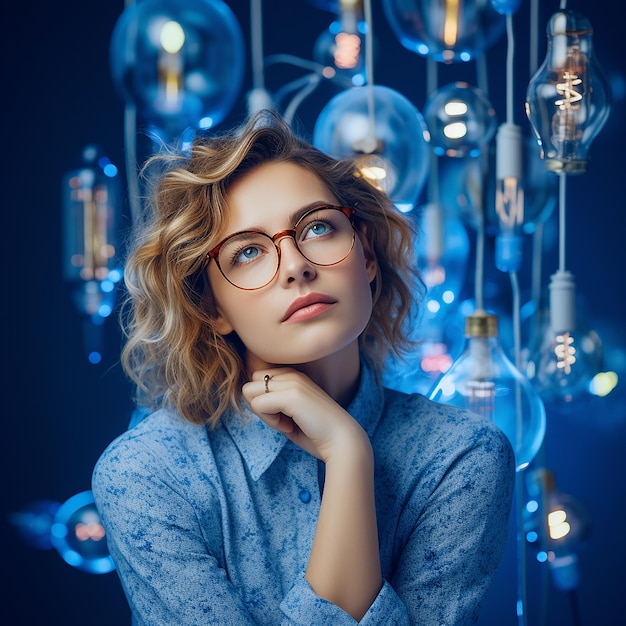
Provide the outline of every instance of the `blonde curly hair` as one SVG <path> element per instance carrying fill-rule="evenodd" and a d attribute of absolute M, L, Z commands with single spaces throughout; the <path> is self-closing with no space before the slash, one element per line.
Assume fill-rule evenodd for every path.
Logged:
<path fill-rule="evenodd" d="M 187 154 L 157 154 L 147 161 L 144 172 L 158 170 L 158 176 L 147 205 L 144 219 L 136 225 L 125 266 L 126 292 L 120 316 L 125 337 L 121 358 L 122 368 L 134 384 L 137 404 L 152 409 L 168 404 L 190 422 L 215 427 L 228 406 L 241 409 L 241 385 L 246 381 L 245 348 L 235 333 L 224 337 L 215 329 L 215 306 L 206 269 L 207 254 L 223 238 L 228 215 L 228 190 L 234 182 L 258 166 L 271 161 L 295 163 L 316 174 L 343 205 L 356 208 L 355 226 L 366 223 L 366 236 L 377 260 L 377 274 L 372 284 L 373 310 L 370 321 L 360 338 L 361 353 L 378 372 L 390 350 L 400 355 L 411 346 L 405 332 L 405 320 L 415 306 L 422 287 L 414 257 L 415 232 L 410 221 L 397 210 L 389 198 L 359 175 L 354 159 L 333 159 L 297 135 L 278 115 L 265 111 L 249 118 L 242 126 L 225 133 L 196 138 Z"/>

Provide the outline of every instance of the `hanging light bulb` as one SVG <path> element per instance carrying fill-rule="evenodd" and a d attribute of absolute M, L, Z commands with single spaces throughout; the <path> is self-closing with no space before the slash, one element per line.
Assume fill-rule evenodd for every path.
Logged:
<path fill-rule="evenodd" d="M 589 536 L 591 529 L 591 518 L 585 507 L 573 496 L 561 492 L 557 489 L 553 472 L 542 467 L 528 475 L 530 497 L 526 504 L 524 514 L 524 531 L 527 542 L 535 548 L 537 560 L 548 563 L 555 586 L 562 591 L 571 591 L 579 586 L 580 578 L 578 563 L 578 556 Z"/>
<path fill-rule="evenodd" d="M 346 78 L 354 86 L 363 86 L 367 81 L 366 72 L 365 53 L 367 26 L 363 16 L 362 0 L 339 0 L 339 15 L 331 24 L 317 39 L 314 48 L 314 60 L 325 68 L 322 72 L 326 78 Z"/>
<path fill-rule="evenodd" d="M 545 410 L 542 400 L 527 378 L 523 376 L 504 354 L 497 336 L 497 316 L 478 310 L 466 317 L 465 326 L 466 344 L 464 350 L 430 392 L 429 397 L 436 401 L 468 409 L 491 420 L 507 435 L 515 453 L 517 471 L 523 470 L 532 461 L 540 447 L 544 437 L 546 424 Z"/>
<path fill-rule="evenodd" d="M 105 533 L 91 491 L 84 491 L 73 496 L 63 503 L 42 499 L 33 502 L 22 510 L 9 515 L 9 520 L 26 543 L 36 548 L 48 550 L 54 548 L 66 563 L 84 572 L 95 574 L 104 574 L 113 571 L 115 567 L 108 550 Z"/>
<path fill-rule="evenodd" d="M 434 153 L 439 156 L 462 158 L 467 156 L 477 157 L 494 136 L 496 129 L 496 112 L 483 91 L 463 81 L 458 81 L 440 88 L 429 97 L 424 109 L 424 116 L 431 138 Z"/>
<path fill-rule="evenodd" d="M 427 179 L 430 153 L 429 135 L 422 115 L 414 105 L 400 93 L 388 87 L 377 85 L 366 85 L 345 90 L 333 97 L 321 111 L 315 123 L 313 134 L 313 145 L 336 158 L 357 157 L 359 173 L 377 187 L 385 191 L 401 211 L 412 210 Z"/>
<path fill-rule="evenodd" d="M 104 574 L 113 571 L 115 566 L 108 550 L 105 530 L 101 522 L 91 491 L 84 491 L 73 496 L 61 505 L 57 511 L 50 529 L 51 542 L 66 563 L 84 572 L 95 574 Z"/>
<path fill-rule="evenodd" d="M 563 10 L 554 14 L 550 19 L 547 26 L 548 41 L 546 58 L 529 83 L 526 96 L 526 112 L 532 128 L 539 142 L 546 168 L 551 172 L 573 174 L 586 172 L 590 145 L 606 121 L 610 111 L 611 95 L 610 88 L 593 52 L 593 30 L 589 20 L 578 12 Z"/>
<path fill-rule="evenodd" d="M 124 100 L 136 106 L 139 117 L 153 135 L 166 142 L 174 142 L 188 129 L 206 129 L 214 127 L 229 113 L 240 92 L 243 81 L 245 44 L 240 27 L 231 9 L 221 0 L 143 0 L 128 5 L 122 13 L 113 30 L 110 49 L 112 78 Z"/>
<path fill-rule="evenodd" d="M 582 400 L 591 390 L 592 382 L 597 374 L 602 372 L 604 351 L 602 339 L 583 316 L 576 316 L 575 325 L 576 329 L 574 342 L 573 320 L 572 315 L 575 311 L 575 305 L 571 300 L 572 290 L 563 289 L 563 294 L 559 294 L 561 287 L 557 286 L 557 297 L 550 307 L 540 309 L 532 319 L 534 328 L 530 333 L 528 356 L 525 360 L 524 371 L 545 402 L 555 406 Z M 561 319 L 561 329 L 554 326 L 554 318 Z M 570 331 L 562 330 L 569 324 Z"/>
<path fill-rule="evenodd" d="M 440 62 L 449 63 L 470 61 L 493 44 L 504 33 L 505 23 L 504 18 L 493 7 L 490 2 L 482 0 L 465 0 L 461 3 L 457 0 L 383 0 L 384 11 L 391 28 L 402 45 L 407 49 Z"/>
<path fill-rule="evenodd" d="M 120 189 L 117 167 L 105 156 L 100 148 L 90 145 L 83 150 L 81 167 L 67 172 L 62 183 L 63 221 L 64 228 L 63 247 L 63 274 L 66 281 L 72 286 L 75 305 L 86 321 L 85 330 L 85 342 L 89 361 L 96 364 L 102 359 L 97 329 L 113 311 L 116 299 L 116 288 L 122 277 L 122 270 L 119 257 L 118 242 Z"/>
<path fill-rule="evenodd" d="M 514 272 L 520 269 L 522 262 L 522 241 L 524 218 L 524 191 L 522 187 L 522 164 L 523 146 L 521 128 L 512 122 L 504 122 L 499 128 L 496 137 L 496 178 L 495 211 L 498 218 L 498 229 L 496 237 L 495 262 L 498 269 L 507 272 Z"/>

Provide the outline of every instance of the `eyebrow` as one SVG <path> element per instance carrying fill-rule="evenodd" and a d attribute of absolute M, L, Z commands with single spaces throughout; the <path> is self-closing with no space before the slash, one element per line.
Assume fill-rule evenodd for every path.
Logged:
<path fill-rule="evenodd" d="M 289 215 L 288 219 L 291 226 L 295 225 L 304 214 L 319 207 L 328 206 L 339 206 L 336 202 L 324 201 L 319 200 L 308 204 L 296 210 Z M 242 232 L 263 232 L 267 234 L 266 229 L 258 226 L 256 227 L 251 226 L 237 231 L 235 234 Z"/>

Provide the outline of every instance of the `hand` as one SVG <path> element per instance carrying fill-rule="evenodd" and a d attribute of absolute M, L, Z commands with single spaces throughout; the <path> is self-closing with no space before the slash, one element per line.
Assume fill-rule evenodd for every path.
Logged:
<path fill-rule="evenodd" d="M 251 380 L 243 386 L 243 394 L 252 409 L 267 425 L 284 434 L 292 441 L 326 463 L 336 454 L 346 455 L 350 449 L 371 453 L 371 446 L 367 435 L 353 417 L 306 375 L 292 368 L 276 368 L 255 372 Z M 264 378 L 267 373 L 271 376 L 266 393 Z"/>

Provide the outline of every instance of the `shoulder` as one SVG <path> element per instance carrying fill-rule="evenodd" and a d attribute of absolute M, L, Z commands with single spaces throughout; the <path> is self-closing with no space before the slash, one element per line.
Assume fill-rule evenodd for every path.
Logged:
<path fill-rule="evenodd" d="M 189 423 L 177 414 L 161 409 L 149 415 L 112 441 L 101 454 L 95 465 L 93 479 L 95 483 L 113 483 L 118 485 L 135 480 L 149 479 L 154 480 L 169 478 L 175 480 L 187 481 L 185 477 L 194 466 L 208 473 L 212 473 L 211 451 L 206 426 Z"/>
<path fill-rule="evenodd" d="M 486 418 L 467 410 L 433 401 L 420 394 L 408 394 L 385 388 L 385 403 L 384 414 L 379 425 L 380 436 L 401 450 L 401 454 L 419 458 L 422 463 L 436 460 L 438 464 L 451 464 L 461 457 L 471 454 L 477 458 L 479 463 L 509 466 L 513 453 L 509 440 L 500 428 Z"/>

